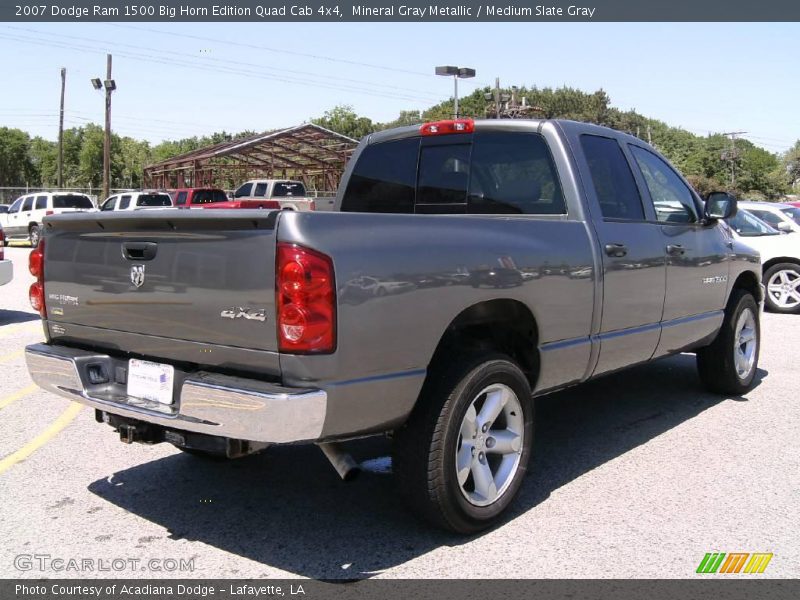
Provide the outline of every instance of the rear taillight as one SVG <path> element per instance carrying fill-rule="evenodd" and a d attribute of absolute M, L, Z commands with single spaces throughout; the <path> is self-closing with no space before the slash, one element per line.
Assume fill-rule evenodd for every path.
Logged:
<path fill-rule="evenodd" d="M 44 239 L 40 239 L 37 247 L 32 250 L 29 256 L 29 272 L 38 280 L 29 287 L 29 297 L 31 305 L 43 318 L 47 317 L 45 304 L 44 287 L 44 255 L 45 243 Z"/>
<path fill-rule="evenodd" d="M 279 351 L 298 354 L 329 353 L 336 349 L 336 300 L 333 264 L 329 257 L 321 253 L 298 245 L 279 242 L 277 246 L 276 267 L 276 302 L 278 345 Z"/>
<path fill-rule="evenodd" d="M 464 133 L 462 134 L 472 133 L 474 130 L 474 121 L 471 119 L 458 119 L 456 120 L 445 120 L 423 124 L 420 128 L 420 135 L 426 136 L 446 135 Z"/>
<path fill-rule="evenodd" d="M 54 214 L 55 214 L 53 210 L 47 210 L 45 214 L 45 216 L 50 216 Z"/>

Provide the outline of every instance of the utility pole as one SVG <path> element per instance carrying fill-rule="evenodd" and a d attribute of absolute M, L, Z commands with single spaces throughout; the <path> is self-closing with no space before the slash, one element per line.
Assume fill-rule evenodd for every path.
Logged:
<path fill-rule="evenodd" d="M 739 155 L 735 144 L 736 136 L 748 133 L 744 131 L 737 131 L 733 132 L 727 132 L 720 134 L 730 138 L 731 143 L 730 150 L 721 152 L 721 159 L 730 162 L 731 174 L 731 188 L 735 190 L 735 162 Z"/>
<path fill-rule="evenodd" d="M 109 82 L 112 82 L 112 55 L 107 53 L 107 58 L 106 81 L 104 82 L 105 92 L 105 123 L 104 146 L 103 171 L 103 199 L 110 195 L 110 165 L 111 143 L 111 96 L 114 86 Z"/>
<path fill-rule="evenodd" d="M 58 148 L 58 162 L 57 185 L 59 189 L 63 188 L 63 139 L 64 117 L 65 87 L 66 69 L 62 67 L 60 71 L 61 81 L 60 108 L 59 119 Z"/>
<path fill-rule="evenodd" d="M 499 77 L 496 77 L 495 82 L 494 98 L 495 108 L 495 118 L 499 119 L 501 114 L 500 97 L 500 81 Z"/>

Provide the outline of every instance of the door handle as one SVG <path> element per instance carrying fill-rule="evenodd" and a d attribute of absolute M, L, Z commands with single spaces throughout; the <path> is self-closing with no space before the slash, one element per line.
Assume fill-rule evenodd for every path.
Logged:
<path fill-rule="evenodd" d="M 667 254 L 671 256 L 679 256 L 685 254 L 685 249 L 682 245 L 678 244 L 670 244 L 666 246 Z"/>
<path fill-rule="evenodd" d="M 145 261 L 153 259 L 155 257 L 157 250 L 157 244 L 153 242 L 124 242 L 122 245 L 122 252 L 125 259 L 136 261 Z"/>
<path fill-rule="evenodd" d="M 616 243 L 611 243 L 605 245 L 604 249 L 606 254 L 611 257 L 622 257 L 626 256 L 628 249 L 624 244 Z"/>

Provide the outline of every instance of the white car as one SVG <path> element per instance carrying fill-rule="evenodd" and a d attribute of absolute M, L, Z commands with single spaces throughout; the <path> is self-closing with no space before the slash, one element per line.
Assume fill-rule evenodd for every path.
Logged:
<path fill-rule="evenodd" d="M 775 312 L 784 313 L 800 313 L 800 233 L 795 232 L 784 234 L 758 218 L 740 206 L 739 212 L 728 223 L 735 236 L 746 244 L 759 251 L 763 270 L 763 283 L 766 289 L 765 301 L 767 308 Z"/>
<path fill-rule="evenodd" d="M 5 259 L 4 255 L 5 241 L 4 232 L 2 226 L 0 226 L 0 285 L 4 285 L 10 282 L 13 277 L 13 265 L 11 260 Z"/>
<path fill-rule="evenodd" d="M 173 203 L 170 195 L 166 192 L 126 191 L 108 197 L 101 205 L 100 211 L 117 211 L 172 207 Z"/>
<path fill-rule="evenodd" d="M 795 207 L 787 204 L 747 201 L 738 202 L 738 207 L 746 210 L 779 231 L 788 232 L 800 232 L 800 208 Z"/>
<path fill-rule="evenodd" d="M 257 201 L 272 200 L 283 210 L 306 211 L 315 210 L 315 204 L 313 199 L 306 196 L 306 190 L 303 182 L 292 180 L 283 180 L 262 179 L 248 181 L 241 185 L 234 193 L 233 201 Z"/>
<path fill-rule="evenodd" d="M 41 236 L 42 221 L 45 216 L 73 212 L 83 212 L 96 210 L 91 198 L 87 194 L 67 192 L 40 192 L 28 194 L 18 198 L 10 207 L 8 212 L 0 223 L 4 227 L 7 240 L 29 240 L 32 246 L 36 246 Z"/>

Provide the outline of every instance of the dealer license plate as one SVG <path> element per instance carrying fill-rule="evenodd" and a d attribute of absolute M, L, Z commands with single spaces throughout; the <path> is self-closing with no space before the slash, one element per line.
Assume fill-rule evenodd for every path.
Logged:
<path fill-rule="evenodd" d="M 158 402 L 167 405 L 172 404 L 173 396 L 174 368 L 170 365 L 135 359 L 129 359 L 127 383 L 127 396 Z"/>

